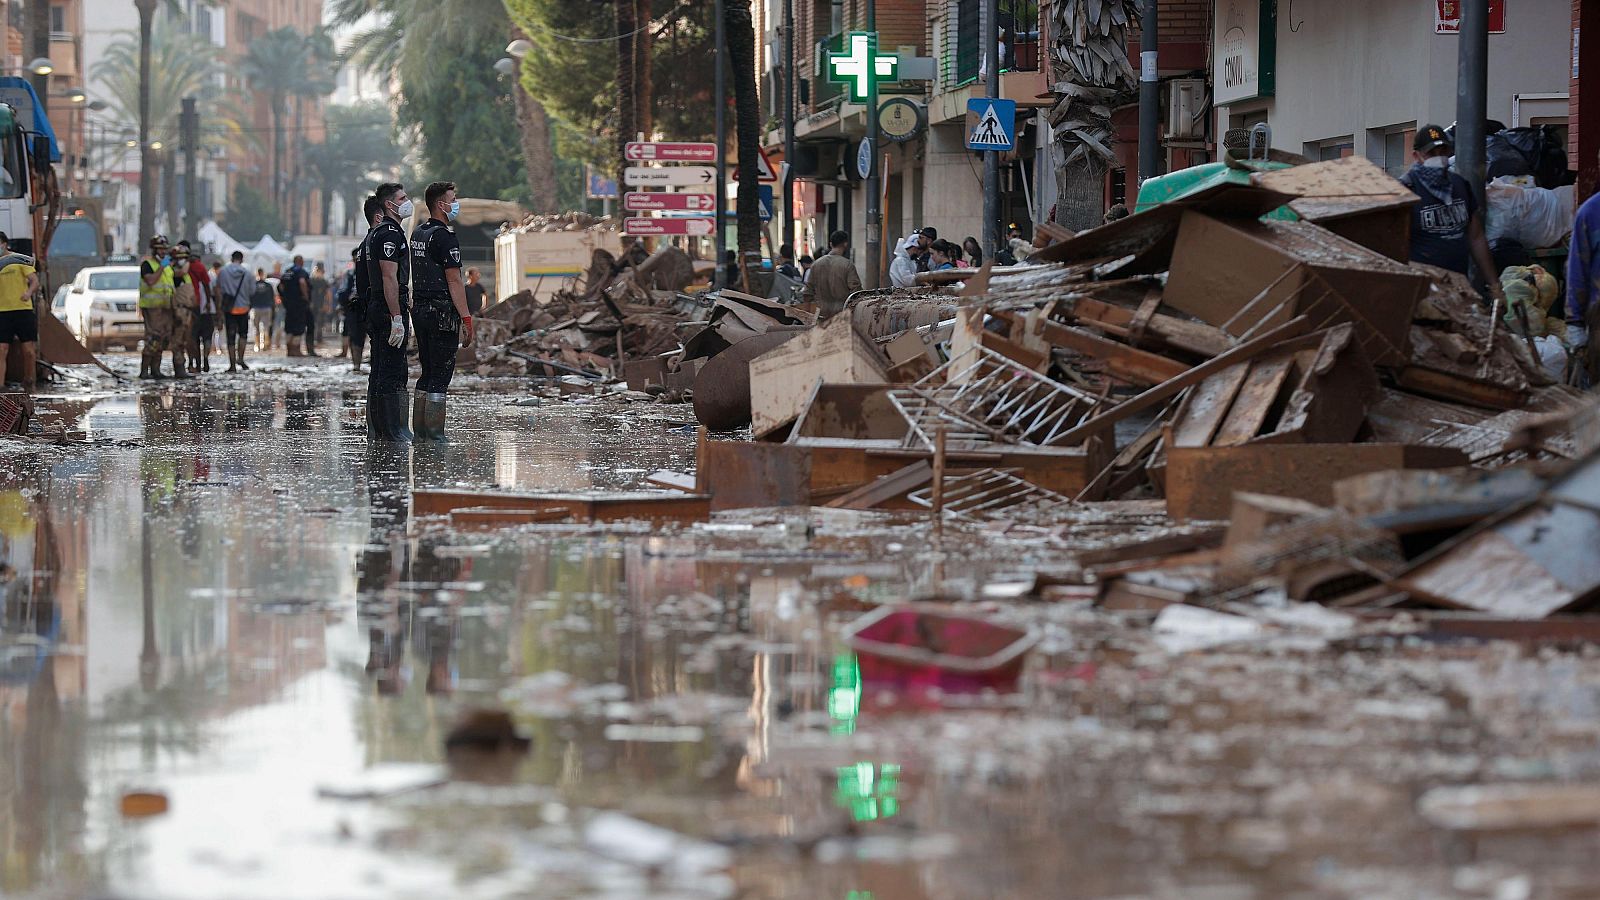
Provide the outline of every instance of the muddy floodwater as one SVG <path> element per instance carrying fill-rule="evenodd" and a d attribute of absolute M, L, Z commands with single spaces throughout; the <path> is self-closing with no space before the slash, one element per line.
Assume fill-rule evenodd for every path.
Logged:
<path fill-rule="evenodd" d="M 4 606 L 0 654 L 0 893 L 7 897 L 206 898 L 704 897 L 953 900 L 960 898 L 1571 898 L 1600 896 L 1599 817 L 1532 815 L 1560 798 L 1522 799 L 1520 818 L 1435 789 L 1486 784 L 1592 785 L 1600 780 L 1600 656 L 1583 649 L 1421 639 L 1403 625 L 1282 612 L 1284 627 L 1222 646 L 1153 634 L 1148 617 L 1095 611 L 1084 598 L 1009 599 L 1010 587 L 1069 558 L 1073 531 L 962 525 L 937 536 L 919 520 L 830 510 L 749 512 L 682 527 L 544 525 L 468 534 L 410 515 L 412 487 L 539 490 L 638 489 L 655 469 L 694 471 L 691 407 L 541 393 L 528 383 L 463 381 L 452 396 L 450 448 L 370 454 L 362 432 L 362 382 L 327 366 L 175 386 L 62 391 L 40 400 L 40 424 L 86 431 L 90 445 L 0 444 L 0 537 Z M 933 596 L 963 602 L 1040 635 L 1017 693 L 906 697 L 865 684 L 840 628 L 878 603 Z M 528 751 L 445 752 L 452 726 L 472 709 L 509 710 Z M 1441 795 L 1455 817 L 1427 814 Z"/>

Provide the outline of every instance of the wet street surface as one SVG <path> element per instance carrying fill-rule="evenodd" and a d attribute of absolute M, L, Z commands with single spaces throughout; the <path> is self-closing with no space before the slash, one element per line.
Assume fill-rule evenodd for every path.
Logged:
<path fill-rule="evenodd" d="M 743 512 L 684 527 L 543 525 L 467 533 L 409 514 L 413 487 L 539 490 L 639 489 L 655 469 L 693 472 L 695 438 L 689 406 L 546 394 L 527 382 L 460 379 L 451 394 L 451 447 L 371 453 L 362 432 L 364 381 L 331 362 L 175 383 L 63 389 L 39 400 L 39 423 L 87 432 L 90 445 L 0 444 L 0 534 L 6 578 L 0 654 L 0 894 L 27 897 L 206 898 L 677 897 L 826 898 L 1570 898 L 1600 896 L 1595 818 L 1530 815 L 1561 797 L 1522 798 L 1512 815 L 1457 784 L 1591 785 L 1600 779 L 1600 656 L 1592 651 L 1421 639 L 1404 623 L 1284 608 L 1281 625 L 1218 647 L 1151 630 L 1149 615 L 1101 612 L 1068 590 L 1048 601 L 1007 599 L 1007 587 L 1068 565 L 1075 530 L 949 526 L 940 538 L 920 519 L 822 509 Z M 891 695 L 864 683 L 840 628 L 880 602 L 932 597 L 967 603 L 1041 636 L 1016 693 Z M 445 749 L 457 721 L 477 709 L 509 710 L 529 749 Z M 136 816 L 130 792 L 165 798 L 165 812 Z"/>

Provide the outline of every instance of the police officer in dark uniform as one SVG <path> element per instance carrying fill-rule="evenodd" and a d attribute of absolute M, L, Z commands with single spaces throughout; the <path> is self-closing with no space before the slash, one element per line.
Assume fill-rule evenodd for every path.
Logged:
<path fill-rule="evenodd" d="M 414 206 L 401 184 L 386 183 L 379 186 L 375 194 L 381 216 L 366 238 L 368 265 L 369 292 L 367 325 L 372 347 L 368 394 L 368 437 L 371 442 L 409 443 L 413 436 L 407 426 L 407 391 L 408 369 L 405 349 L 409 334 L 409 302 L 410 256 L 401 221 L 411 216 Z"/>
<path fill-rule="evenodd" d="M 454 183 L 437 181 L 427 187 L 424 197 L 429 218 L 413 231 L 410 246 L 415 305 L 413 317 L 422 372 L 417 382 L 411 427 L 417 441 L 443 442 L 446 416 L 446 393 L 454 372 L 458 349 L 473 342 L 473 321 L 467 306 L 458 238 L 450 224 L 460 212 Z"/>
<path fill-rule="evenodd" d="M 343 316 L 345 336 L 355 372 L 360 373 L 367 337 L 367 322 L 370 299 L 371 282 L 368 270 L 370 254 L 365 236 L 353 251 L 353 270 L 350 284 L 338 297 Z M 364 219 L 369 223 L 369 234 L 381 220 L 381 205 L 375 196 L 368 196 L 364 202 L 363 211 Z"/>

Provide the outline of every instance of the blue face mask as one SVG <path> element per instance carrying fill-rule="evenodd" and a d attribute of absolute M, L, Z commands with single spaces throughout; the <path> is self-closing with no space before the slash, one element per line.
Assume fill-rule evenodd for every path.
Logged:
<path fill-rule="evenodd" d="M 454 221 L 458 218 L 460 210 L 460 202 L 458 200 L 452 202 L 448 213 L 448 221 Z"/>

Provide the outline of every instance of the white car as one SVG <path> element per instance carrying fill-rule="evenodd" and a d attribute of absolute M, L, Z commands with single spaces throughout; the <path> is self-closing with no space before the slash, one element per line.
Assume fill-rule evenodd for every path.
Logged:
<path fill-rule="evenodd" d="M 135 266 L 87 267 L 78 273 L 66 297 L 65 308 L 60 317 L 76 337 L 91 351 L 97 352 L 115 344 L 133 349 L 143 337 L 145 327 L 138 308 L 139 267 Z"/>

